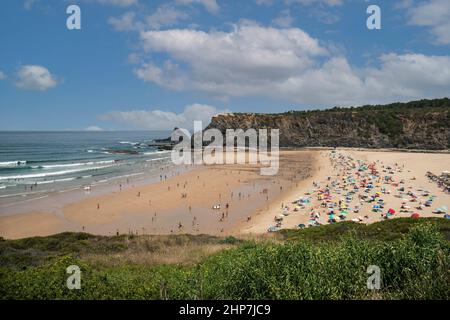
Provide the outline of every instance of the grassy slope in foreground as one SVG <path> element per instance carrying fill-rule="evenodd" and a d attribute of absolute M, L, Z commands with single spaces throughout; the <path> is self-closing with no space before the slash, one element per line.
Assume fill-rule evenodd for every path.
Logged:
<path fill-rule="evenodd" d="M 66 233 L 48 237 L 0 241 L 0 297 L 4 299 L 14 298 L 25 299 L 380 299 L 450 299 L 450 221 L 442 219 L 413 219 L 403 218 L 381 222 L 366 226 L 348 222 L 302 230 L 290 230 L 277 234 L 273 239 L 243 240 L 205 236 L 178 235 L 174 236 L 133 236 L 104 237 L 85 234 Z M 382 290 L 374 292 L 366 289 L 367 275 L 366 270 L 369 265 L 378 265 L 382 271 Z M 82 290 L 68 290 L 65 284 L 68 276 L 65 270 L 71 264 L 77 264 L 82 270 Z"/>

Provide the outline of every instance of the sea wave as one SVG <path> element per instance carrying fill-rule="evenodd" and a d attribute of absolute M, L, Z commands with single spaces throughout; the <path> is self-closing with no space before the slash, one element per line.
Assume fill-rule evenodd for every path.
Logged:
<path fill-rule="evenodd" d="M 103 169 L 109 167 L 111 167 L 111 165 L 107 166 L 101 166 L 82 168 L 70 170 L 66 170 L 50 172 L 45 173 L 27 174 L 11 176 L 0 176 L 0 181 L 3 180 L 12 180 L 21 179 L 40 178 L 44 178 L 48 177 L 53 176 L 68 174 L 84 171 L 94 170 L 99 169 Z"/>
<path fill-rule="evenodd" d="M 146 160 L 146 162 L 150 162 L 155 161 L 164 160 L 171 159 L 171 157 L 162 157 L 158 158 L 150 159 Z"/>
<path fill-rule="evenodd" d="M 59 182 L 63 182 L 70 181 L 78 179 L 78 177 L 72 177 L 70 178 L 58 179 L 42 181 L 40 181 L 35 183 L 39 185 L 46 184 L 55 183 Z"/>
<path fill-rule="evenodd" d="M 36 169 L 52 169 L 56 168 L 75 167 L 83 166 L 96 165 L 111 164 L 115 163 L 115 160 L 104 160 L 106 161 L 89 162 L 73 163 L 65 164 L 45 165 L 32 166 L 31 168 Z"/>
<path fill-rule="evenodd" d="M 173 151 L 169 150 L 165 150 L 167 151 L 157 151 L 145 152 L 142 154 L 146 155 L 161 154 L 167 153 L 171 153 Z"/>
<path fill-rule="evenodd" d="M 14 167 L 23 165 L 27 163 L 27 161 L 23 160 L 16 160 L 18 161 L 14 161 L 0 162 L 0 168 L 3 167 Z"/>

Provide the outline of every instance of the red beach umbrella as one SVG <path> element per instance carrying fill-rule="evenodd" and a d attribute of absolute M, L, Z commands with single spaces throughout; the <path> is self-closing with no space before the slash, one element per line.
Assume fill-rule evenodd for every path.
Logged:
<path fill-rule="evenodd" d="M 388 211 L 389 214 L 394 214 L 397 212 L 393 209 L 391 207 Z"/>
<path fill-rule="evenodd" d="M 413 213 L 411 216 L 411 218 L 416 219 L 420 218 L 420 217 L 419 213 Z"/>

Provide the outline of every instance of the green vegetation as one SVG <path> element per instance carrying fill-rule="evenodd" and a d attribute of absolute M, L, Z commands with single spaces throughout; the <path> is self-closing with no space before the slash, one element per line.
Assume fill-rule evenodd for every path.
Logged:
<path fill-rule="evenodd" d="M 450 299 L 450 221 L 443 219 L 395 219 L 366 226 L 353 223 L 343 223 L 300 230 L 288 230 L 263 239 L 241 240 L 232 237 L 222 238 L 207 236 L 174 235 L 170 236 L 101 237 L 84 234 L 67 233 L 48 237 L 17 240 L 4 240 L 0 242 L 0 297 L 4 299 L 244 299 Z M 66 268 L 74 263 L 82 269 L 81 290 L 66 289 Z M 368 290 L 366 286 L 368 275 L 366 271 L 371 264 L 381 268 L 382 288 L 378 291 Z M 194 259 L 179 257 L 180 249 L 189 252 L 189 256 L 200 250 L 203 254 Z M 140 260 L 130 259 L 130 255 L 152 255 L 158 258 Z M 166 259 L 174 251 L 178 259 Z"/>
<path fill-rule="evenodd" d="M 355 223 L 350 221 L 321 226 L 320 228 L 309 228 L 302 230 L 283 230 L 278 233 L 284 240 L 297 241 L 305 240 L 315 242 L 338 241 L 343 237 L 349 234 L 354 234 L 357 238 L 376 241 L 390 241 L 400 239 L 406 234 L 412 226 L 419 225 L 426 223 L 432 223 L 445 240 L 450 241 L 450 220 L 439 218 L 422 218 L 418 219 L 404 218 L 388 220 L 383 221 L 367 225 Z"/>
<path fill-rule="evenodd" d="M 447 112 L 447 119 L 449 115 L 450 101 L 447 97 L 442 99 L 425 100 L 406 102 L 408 103 L 394 103 L 386 105 L 369 105 L 358 107 L 350 107 L 348 108 L 336 107 L 324 110 L 298 111 L 293 111 L 286 113 L 301 117 L 305 117 L 322 114 L 330 116 L 331 112 L 335 118 L 342 114 L 347 119 L 353 118 L 362 120 L 369 125 L 374 125 L 381 134 L 385 135 L 394 140 L 404 133 L 404 119 L 417 120 L 436 113 Z M 396 142 L 401 145 L 401 139 Z M 442 122 L 443 124 L 450 125 L 449 123 Z"/>
<path fill-rule="evenodd" d="M 382 111 L 407 112 L 413 110 L 421 110 L 425 112 L 430 112 L 434 111 L 436 112 L 450 109 L 450 98 L 443 98 L 441 99 L 425 99 L 403 103 L 398 102 L 384 105 L 367 105 L 356 107 L 353 106 L 349 107 L 336 107 L 323 110 L 319 109 L 310 110 L 304 111 L 290 111 L 284 114 L 292 113 L 298 115 L 305 115 L 324 112 L 333 112 L 331 113 L 340 112 L 344 113 L 353 112 L 373 112 Z"/>

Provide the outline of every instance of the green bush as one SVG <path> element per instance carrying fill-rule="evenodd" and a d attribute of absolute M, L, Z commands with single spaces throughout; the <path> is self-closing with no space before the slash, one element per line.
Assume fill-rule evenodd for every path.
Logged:
<path fill-rule="evenodd" d="M 302 240 L 292 240 L 281 243 L 247 241 L 232 249 L 219 252 L 192 266 L 170 265 L 147 266 L 135 264 L 127 264 L 109 267 L 91 265 L 71 255 L 53 257 L 43 265 L 22 270 L 0 267 L 0 298 L 5 299 L 239 299 L 418 299 L 450 299 L 450 276 L 450 246 L 433 223 L 414 223 L 406 235 L 389 241 L 361 239 L 357 232 L 344 233 L 340 240 L 315 242 Z M 66 268 L 74 263 L 82 269 L 81 290 L 69 290 L 66 286 Z M 382 287 L 380 291 L 367 290 L 367 268 L 371 265 L 377 265 L 381 270 Z"/>

